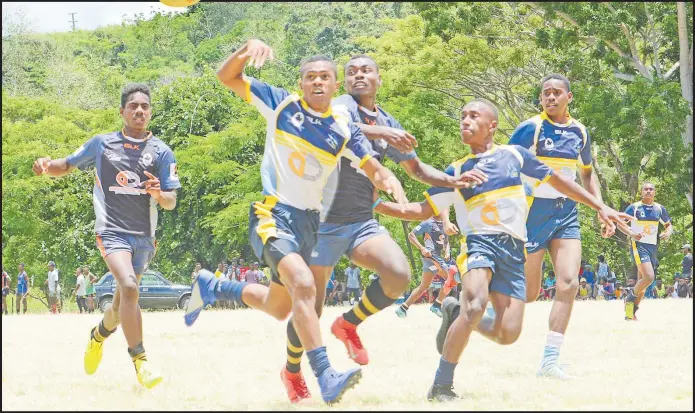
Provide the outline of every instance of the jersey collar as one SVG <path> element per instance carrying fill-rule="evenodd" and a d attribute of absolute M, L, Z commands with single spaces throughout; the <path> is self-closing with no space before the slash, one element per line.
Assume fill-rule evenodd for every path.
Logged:
<path fill-rule="evenodd" d="M 330 105 L 329 108 L 326 112 L 322 113 L 315 111 L 309 107 L 305 100 L 303 98 L 300 98 L 300 103 L 303 109 L 309 113 L 315 116 L 322 118 L 326 118 L 332 115 L 332 109 Z"/>
<path fill-rule="evenodd" d="M 124 129 L 122 129 L 121 132 L 122 136 L 127 140 L 135 142 L 143 142 L 151 138 L 152 136 L 152 132 L 150 131 L 148 131 L 148 135 L 144 138 L 142 139 L 138 139 L 130 137 L 126 135 Z"/>
<path fill-rule="evenodd" d="M 556 123 L 551 120 L 545 111 L 542 111 L 541 115 L 540 115 L 542 120 L 546 120 L 550 123 L 555 126 L 563 127 L 567 127 L 571 125 L 573 120 L 569 112 L 565 112 L 568 119 L 568 123 L 562 124 Z"/>

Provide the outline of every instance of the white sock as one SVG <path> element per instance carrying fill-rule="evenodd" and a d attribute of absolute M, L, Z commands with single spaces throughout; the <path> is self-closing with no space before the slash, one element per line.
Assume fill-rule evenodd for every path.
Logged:
<path fill-rule="evenodd" d="M 546 341 L 546 346 L 555 347 L 559 349 L 563 343 L 564 341 L 564 335 L 560 333 L 552 331 L 550 331 L 547 336 Z"/>

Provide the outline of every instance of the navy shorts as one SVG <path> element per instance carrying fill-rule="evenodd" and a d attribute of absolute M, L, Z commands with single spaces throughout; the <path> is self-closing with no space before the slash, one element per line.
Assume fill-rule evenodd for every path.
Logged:
<path fill-rule="evenodd" d="M 387 230 L 374 219 L 350 224 L 320 223 L 318 234 L 318 240 L 311 257 L 311 265 L 334 267 L 344 253 L 349 257 L 354 249 L 362 243 L 369 239 L 382 234 L 389 234 Z"/>
<path fill-rule="evenodd" d="M 131 261 L 135 274 L 139 275 L 143 274 L 146 270 L 150 261 L 154 258 L 156 251 L 156 241 L 154 237 L 141 236 L 111 231 L 103 231 L 96 234 L 96 243 L 101 252 L 103 258 L 114 252 L 123 251 L 127 251 L 131 253 L 132 257 Z"/>
<path fill-rule="evenodd" d="M 433 253 L 432 254 L 431 258 L 427 258 L 421 257 L 422 265 L 422 273 L 429 272 L 437 274 L 438 269 L 435 264 L 435 260 L 446 274 L 449 266 L 443 258 Z"/>
<path fill-rule="evenodd" d="M 457 259 L 457 264 L 463 279 L 468 271 L 478 268 L 490 268 L 493 274 L 489 287 L 489 291 L 496 291 L 504 295 L 522 300 L 526 300 L 526 289 L 524 269 L 526 254 L 523 241 L 517 239 L 507 234 L 468 235 L 462 243 L 461 252 Z"/>
<path fill-rule="evenodd" d="M 526 246 L 528 253 L 532 253 L 542 249 L 547 249 L 549 242 L 553 239 L 581 239 L 580 230 L 580 226 L 578 218 L 578 207 L 576 202 L 570 199 L 560 198 L 556 199 L 534 198 L 530 208 L 526 223 L 528 240 Z"/>
<path fill-rule="evenodd" d="M 643 263 L 651 263 L 655 272 L 659 265 L 659 262 L 657 256 L 657 245 L 642 243 L 638 242 L 633 239 L 631 242 L 631 249 L 634 261 L 637 266 Z"/>
<path fill-rule="evenodd" d="M 262 264 L 268 265 L 272 274 L 271 279 L 278 284 L 282 285 L 277 268 L 280 261 L 286 256 L 292 253 L 298 253 L 309 266 L 312 251 L 316 243 L 320 217 L 318 210 L 302 210 L 283 204 L 277 203 L 274 197 L 266 196 L 264 202 L 253 202 L 250 207 L 249 218 L 249 240 L 255 254 Z"/>

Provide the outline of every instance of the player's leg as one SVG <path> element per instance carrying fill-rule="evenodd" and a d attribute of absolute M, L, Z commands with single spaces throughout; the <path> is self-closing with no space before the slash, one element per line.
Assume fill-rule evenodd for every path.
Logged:
<path fill-rule="evenodd" d="M 546 251 L 544 247 L 533 252 L 528 252 L 524 269 L 526 285 L 526 303 L 530 303 L 535 302 L 540 294 L 543 275 L 542 268 L 544 258 Z"/>
<path fill-rule="evenodd" d="M 407 311 L 412 304 L 418 300 L 421 296 L 430 286 L 435 274 L 432 270 L 428 269 L 433 265 L 429 259 L 423 259 L 423 268 L 421 281 L 419 285 L 414 289 L 408 298 L 395 312 L 401 317 L 405 317 L 407 315 Z"/>
<path fill-rule="evenodd" d="M 653 281 L 655 277 L 656 267 L 659 263 L 656 259 L 656 248 L 654 245 L 654 251 L 650 251 L 648 247 L 636 244 L 633 239 L 631 243 L 631 248 L 634 260 L 638 270 L 638 280 L 633 289 L 632 294 L 628 292 L 625 307 L 625 318 L 629 320 L 636 320 L 635 314 L 648 287 Z"/>
<path fill-rule="evenodd" d="M 462 292 L 460 296 L 460 312 L 448 328 L 443 345 L 442 355 L 439 362 L 439 367 L 436 372 L 434 382 L 428 393 L 428 400 L 447 401 L 458 397 L 453 391 L 453 381 L 454 371 L 461 356 L 469 340 L 471 334 L 481 319 L 488 301 L 488 286 L 492 277 L 492 272 L 490 268 L 475 268 L 465 273 L 462 279 Z"/>
<path fill-rule="evenodd" d="M 449 278 L 448 271 L 447 272 L 448 266 L 446 263 L 441 257 L 433 255 L 432 260 L 436 268 L 436 273 L 445 281 L 440 289 L 438 294 L 430 308 L 431 311 L 442 318 L 441 307 L 443 299 L 447 296 L 453 287 L 448 287 L 449 284 L 447 282 Z"/>

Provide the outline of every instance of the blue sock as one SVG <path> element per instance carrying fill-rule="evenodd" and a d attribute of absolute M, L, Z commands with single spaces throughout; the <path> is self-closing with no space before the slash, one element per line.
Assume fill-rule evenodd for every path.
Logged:
<path fill-rule="evenodd" d="M 550 331 L 547 336 L 546 344 L 544 348 L 543 357 L 541 363 L 541 369 L 553 364 L 556 364 L 559 356 L 560 348 L 564 341 L 564 335 L 553 331 Z"/>
<path fill-rule="evenodd" d="M 322 346 L 313 350 L 305 352 L 309 359 L 310 365 L 316 377 L 320 377 L 323 372 L 331 367 L 330 363 L 328 359 L 325 346 Z"/>
<path fill-rule="evenodd" d="M 450 363 L 445 360 L 442 356 L 440 359 L 439 367 L 436 372 L 434 383 L 437 385 L 452 385 L 453 381 L 454 371 L 458 363 Z"/>
<path fill-rule="evenodd" d="M 241 282 L 223 281 L 218 283 L 218 285 L 215 291 L 215 295 L 218 300 L 229 301 L 233 301 L 240 305 L 244 305 L 242 298 L 242 290 L 249 284 L 246 282 Z"/>
<path fill-rule="evenodd" d="M 489 306 L 486 310 L 480 322 L 479 321 L 479 326 L 482 330 L 489 331 L 493 328 L 496 316 L 493 306 Z"/>

